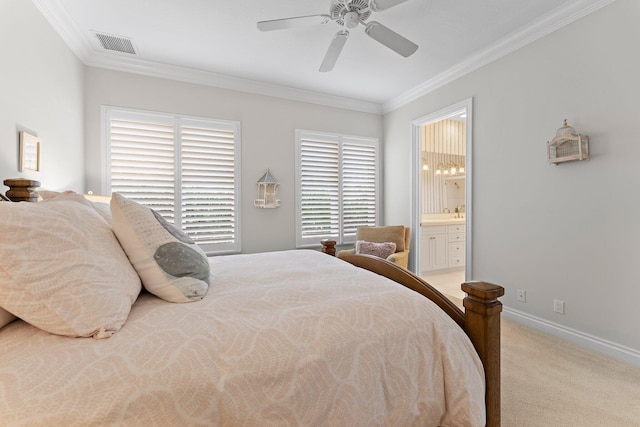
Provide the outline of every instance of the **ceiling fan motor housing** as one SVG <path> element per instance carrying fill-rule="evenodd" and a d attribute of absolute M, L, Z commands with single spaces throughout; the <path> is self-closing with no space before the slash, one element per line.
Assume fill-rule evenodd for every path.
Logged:
<path fill-rule="evenodd" d="M 354 0 L 348 1 L 346 5 L 342 0 L 332 0 L 330 11 L 331 17 L 335 20 L 338 25 L 343 25 L 350 29 L 355 28 L 358 24 L 358 22 L 364 22 L 368 19 L 372 12 L 369 6 L 369 0 Z"/>

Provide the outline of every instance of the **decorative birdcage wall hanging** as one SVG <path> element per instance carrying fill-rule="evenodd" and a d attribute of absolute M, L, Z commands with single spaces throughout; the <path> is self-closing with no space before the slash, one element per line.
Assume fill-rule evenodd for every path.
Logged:
<path fill-rule="evenodd" d="M 254 207 L 259 208 L 276 208 L 280 206 L 280 200 L 276 198 L 278 190 L 279 184 L 268 169 L 267 172 L 257 181 L 258 191 L 258 198 L 254 200 Z"/>
<path fill-rule="evenodd" d="M 563 127 L 559 128 L 555 136 L 552 140 L 547 142 L 548 163 L 557 165 L 560 163 L 581 160 L 589 160 L 589 140 L 588 136 L 578 134 L 573 127 L 569 126 L 565 118 Z"/>

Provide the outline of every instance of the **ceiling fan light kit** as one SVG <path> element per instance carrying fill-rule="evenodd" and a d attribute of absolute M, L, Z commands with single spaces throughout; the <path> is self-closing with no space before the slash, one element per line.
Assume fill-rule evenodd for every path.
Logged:
<path fill-rule="evenodd" d="M 341 52 L 349 36 L 349 29 L 354 29 L 361 24 L 365 27 L 365 34 L 404 57 L 410 56 L 418 49 L 418 45 L 376 21 L 366 22 L 372 13 L 382 11 L 390 8 L 409 0 L 330 0 L 330 14 L 315 15 L 260 21 L 256 24 L 260 31 L 268 31 L 293 28 L 315 24 L 324 24 L 330 21 L 334 21 L 344 28 L 334 35 L 319 70 L 323 72 L 331 71 L 334 67 Z"/>
<path fill-rule="evenodd" d="M 349 29 L 352 29 L 358 26 L 360 18 L 357 12 L 348 12 L 343 16 L 344 26 Z"/>

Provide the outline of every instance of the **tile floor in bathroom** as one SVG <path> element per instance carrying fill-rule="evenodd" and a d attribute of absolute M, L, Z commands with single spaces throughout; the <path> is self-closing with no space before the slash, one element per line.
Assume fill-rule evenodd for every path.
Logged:
<path fill-rule="evenodd" d="M 463 269 L 458 271 L 422 275 L 421 278 L 426 281 L 447 296 L 453 297 L 457 299 L 462 300 L 466 295 L 461 289 L 461 285 L 465 279 L 465 273 Z"/>

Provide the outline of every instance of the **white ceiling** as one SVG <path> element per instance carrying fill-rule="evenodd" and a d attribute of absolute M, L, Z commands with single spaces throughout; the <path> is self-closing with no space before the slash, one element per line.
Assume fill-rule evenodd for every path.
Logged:
<path fill-rule="evenodd" d="M 419 45 L 415 55 L 404 58 L 367 36 L 361 26 L 353 30 L 333 71 L 321 74 L 318 69 L 333 36 L 340 28 L 335 22 L 307 27 L 268 32 L 258 31 L 256 21 L 289 17 L 329 13 L 329 0 L 32 0 L 83 62 L 88 65 L 171 78 L 373 112 L 388 111 L 444 83 L 522 46 L 612 1 L 611 0 L 409 0 L 385 11 L 374 12 L 368 21 L 376 20 Z M 102 50 L 94 31 L 132 39 L 138 52 L 137 56 Z"/>

